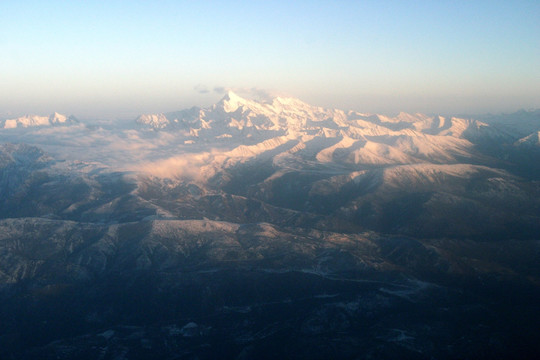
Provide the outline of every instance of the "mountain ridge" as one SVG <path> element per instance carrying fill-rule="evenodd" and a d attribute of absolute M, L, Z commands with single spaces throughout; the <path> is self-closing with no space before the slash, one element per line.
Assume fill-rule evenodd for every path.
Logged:
<path fill-rule="evenodd" d="M 293 358 L 299 359 L 402 358 L 537 358 L 540 290 L 540 149 L 538 141 L 540 118 L 533 112 L 516 115 L 525 121 L 513 130 L 510 117 L 482 118 L 448 117 L 401 113 L 394 117 L 316 107 L 294 99 L 278 98 L 264 102 L 242 99 L 230 93 L 215 105 L 162 114 L 149 114 L 127 124 L 110 123 L 52 126 L 55 119 L 18 129 L 0 129 L 0 358 L 14 359 L 103 358 L 153 359 L 158 358 L 240 359 Z"/>
<path fill-rule="evenodd" d="M 394 118 L 377 114 L 365 114 L 354 111 L 347 112 L 337 109 L 326 109 L 308 104 L 298 99 L 290 98 L 276 97 L 269 101 L 260 102 L 245 99 L 229 91 L 223 98 L 214 105 L 204 109 L 196 108 L 168 113 L 146 114 L 139 116 L 135 122 L 150 129 L 181 130 L 199 136 L 205 132 L 218 136 L 229 130 L 282 131 L 301 131 L 327 129 L 334 130 L 352 128 L 365 130 L 355 133 L 372 136 L 383 135 L 409 130 L 431 135 L 451 136 L 473 140 L 480 138 L 495 140 L 507 140 L 513 136 L 514 141 L 540 130 L 540 112 L 533 112 L 528 116 L 523 112 L 517 112 L 524 121 L 519 124 L 519 138 L 514 131 L 508 131 L 508 126 L 504 126 L 504 116 L 480 119 L 451 117 L 444 117 L 440 115 L 430 116 L 418 113 L 414 114 L 400 113 Z M 494 119 L 495 126 L 485 122 L 490 119 Z"/>
<path fill-rule="evenodd" d="M 67 125 L 76 124 L 80 122 L 72 115 L 68 116 L 55 112 L 48 116 L 32 115 L 25 115 L 20 117 L 7 119 L 0 122 L 0 128 L 8 129 L 21 128 L 49 126 Z"/>

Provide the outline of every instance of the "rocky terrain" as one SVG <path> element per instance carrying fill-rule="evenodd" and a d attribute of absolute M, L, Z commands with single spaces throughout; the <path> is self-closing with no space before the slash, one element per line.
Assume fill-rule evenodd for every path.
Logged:
<path fill-rule="evenodd" d="M 161 114 L 146 114 L 129 123 L 87 123 L 57 113 L 48 117 L 30 116 L 0 120 L 0 324 L 0 359 L 211 359 L 218 358 L 241 359 L 288 358 L 294 359 L 447 358 L 535 358 L 540 352 L 540 306 L 540 177 L 539 110 L 471 118 L 401 113 L 394 117 L 322 108 L 284 97 L 260 103 L 229 93 L 214 106 Z"/>

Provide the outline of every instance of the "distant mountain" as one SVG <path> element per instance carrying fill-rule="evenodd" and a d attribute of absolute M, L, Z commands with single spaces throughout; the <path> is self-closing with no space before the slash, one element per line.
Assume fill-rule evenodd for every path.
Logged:
<path fill-rule="evenodd" d="M 492 114 L 478 116 L 478 118 L 492 126 L 506 132 L 515 138 L 519 138 L 524 137 L 534 132 L 538 132 L 540 129 L 540 109 L 527 111 L 522 110 L 512 113 L 494 115 Z"/>
<path fill-rule="evenodd" d="M 285 142 L 295 142 L 293 151 L 302 153 L 301 147 L 310 149 L 319 161 L 358 164 L 400 164 L 426 162 L 455 162 L 458 157 L 473 157 L 474 144 L 495 143 L 513 143 L 523 136 L 503 126 L 499 117 L 491 123 L 473 119 L 401 113 L 394 118 L 328 109 L 312 106 L 293 98 L 276 98 L 268 102 L 258 102 L 244 99 L 229 91 L 216 105 L 205 109 L 196 108 L 164 114 L 153 114 L 141 115 L 136 122 L 148 129 L 175 131 L 185 137 L 188 142 L 228 140 L 239 145 L 259 143 L 257 152 L 270 151 L 268 139 L 275 138 L 272 144 L 281 145 Z M 532 114 L 519 127 L 530 132 L 540 130 L 540 116 Z M 250 156 L 252 150 L 240 149 L 229 154 Z"/>
<path fill-rule="evenodd" d="M 0 127 L 7 129 L 18 128 L 23 128 L 40 126 L 63 125 L 75 124 L 79 121 L 73 116 L 68 116 L 60 114 L 55 112 L 49 116 L 30 115 L 26 115 L 21 117 L 10 119 L 5 120 L 0 123 Z"/>

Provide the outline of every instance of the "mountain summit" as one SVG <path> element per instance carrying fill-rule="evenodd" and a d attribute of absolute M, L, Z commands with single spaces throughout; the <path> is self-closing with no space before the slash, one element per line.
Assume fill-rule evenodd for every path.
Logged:
<path fill-rule="evenodd" d="M 155 130 L 179 132 L 185 135 L 188 142 L 209 141 L 225 141 L 242 145 L 249 138 L 249 143 L 260 142 L 281 136 L 286 136 L 301 143 L 308 141 L 322 145 L 322 139 L 336 139 L 331 147 L 318 149 L 317 159 L 328 161 L 339 159 L 348 163 L 414 163 L 428 160 L 432 161 L 445 162 L 460 156 L 469 156 L 473 143 L 484 142 L 505 142 L 512 143 L 527 135 L 540 131 L 540 120 L 520 123 L 520 132 L 514 134 L 504 127 L 473 119 L 400 113 L 395 117 L 364 114 L 358 112 L 324 108 L 310 105 L 298 99 L 285 97 L 277 97 L 265 102 L 246 99 L 229 90 L 215 105 L 202 109 L 196 108 L 168 113 L 141 115 L 136 121 L 144 128 Z"/>
<path fill-rule="evenodd" d="M 216 108 L 220 108 L 224 110 L 224 111 L 228 113 L 236 111 L 240 106 L 246 106 L 250 103 L 252 103 L 252 101 L 244 99 L 232 91 L 228 91 L 219 102 L 215 106 Z"/>

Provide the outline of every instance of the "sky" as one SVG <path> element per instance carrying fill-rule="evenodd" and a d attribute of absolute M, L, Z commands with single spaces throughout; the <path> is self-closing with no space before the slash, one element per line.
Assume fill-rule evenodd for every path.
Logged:
<path fill-rule="evenodd" d="M 158 1 L 76 1 L 23 1 L 0 0 L 0 117 L 17 116 L 28 113 L 47 114 L 57 111 L 83 118 L 130 118 L 142 113 L 167 112 L 194 106 L 208 106 L 222 97 L 223 89 L 231 89 L 246 97 L 277 94 L 295 97 L 314 105 L 373 113 L 393 114 L 399 111 L 448 114 L 509 112 L 540 107 L 540 1 L 379 1 Z"/>

